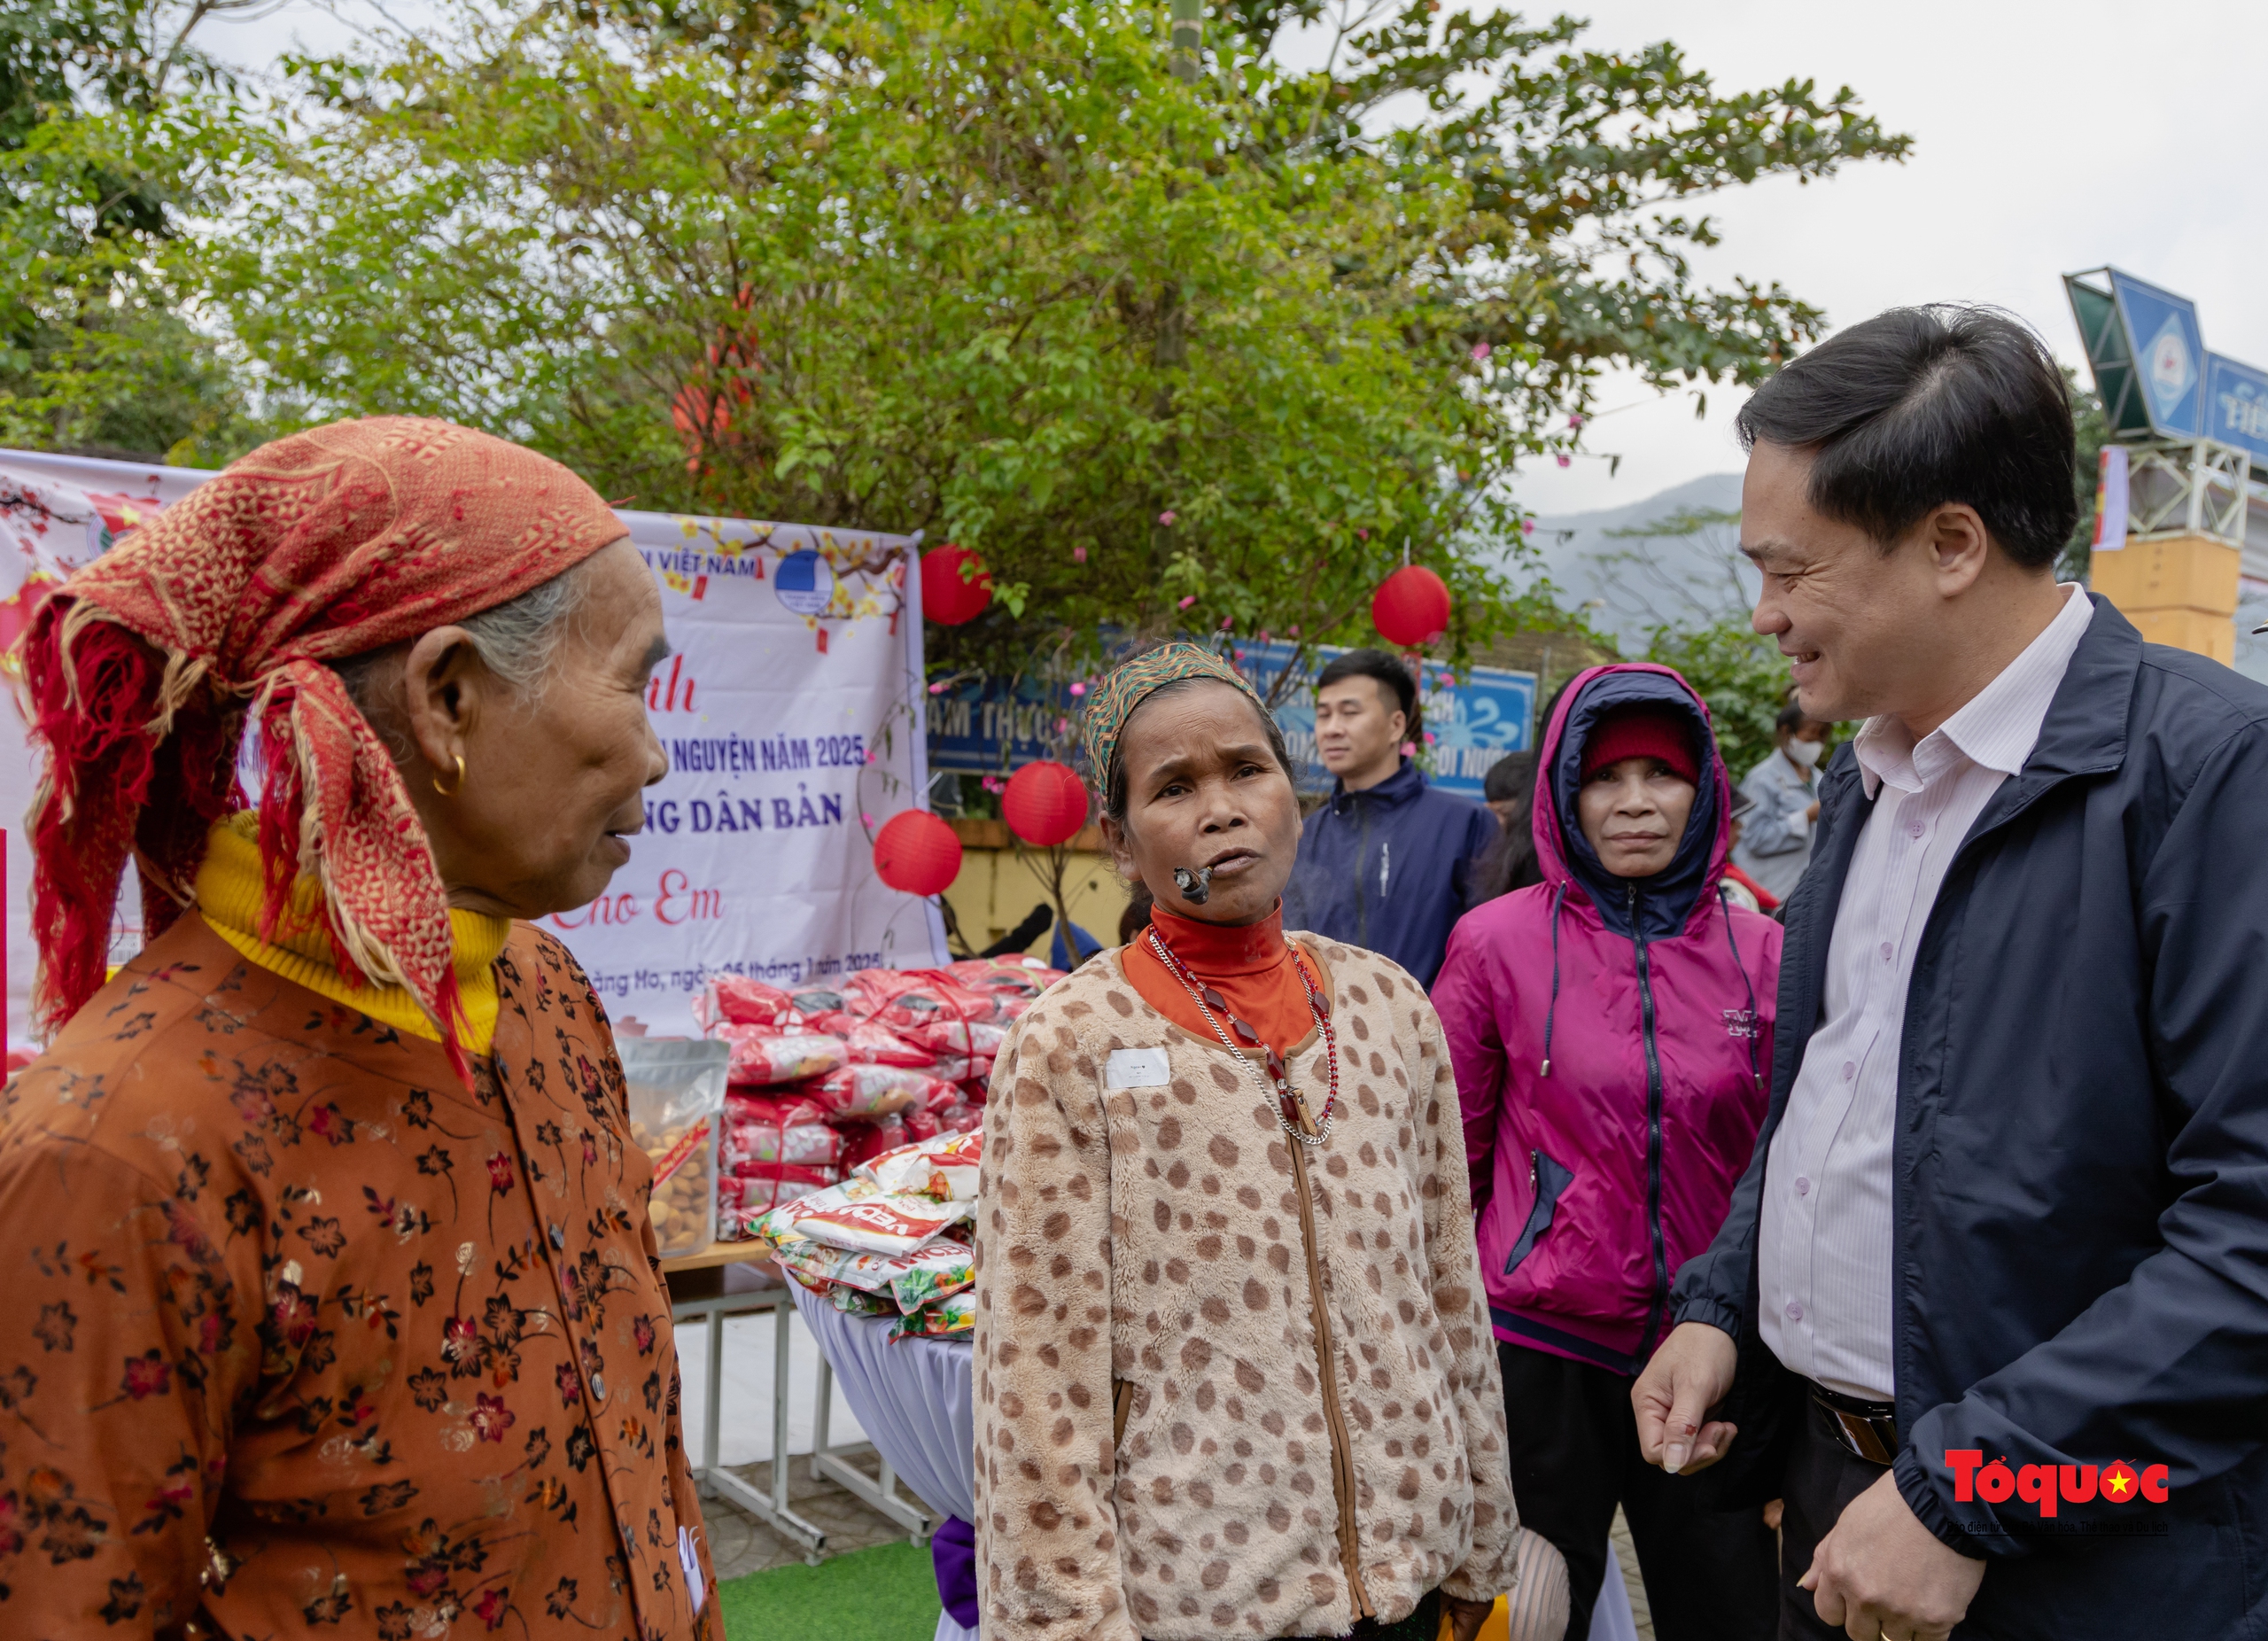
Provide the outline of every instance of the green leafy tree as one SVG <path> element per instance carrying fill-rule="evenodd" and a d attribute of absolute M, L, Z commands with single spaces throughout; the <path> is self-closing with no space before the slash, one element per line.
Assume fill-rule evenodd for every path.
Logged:
<path fill-rule="evenodd" d="M 1775 719 L 1789 699 L 1788 663 L 1771 641 L 1756 634 L 1744 618 L 1728 618 L 1704 625 L 1657 627 L 1651 632 L 1644 659 L 1676 668 L 1708 704 L 1721 757 L 1735 784 L 1773 751 Z"/>
<path fill-rule="evenodd" d="M 2056 564 L 2058 579 L 2085 580 L 2090 571 L 2092 545 L 2096 524 L 2100 454 L 2104 445 L 2112 442 L 2109 426 L 2098 394 L 2079 385 L 2074 370 L 2064 368 L 2073 410 L 2077 444 L 2077 459 L 2074 481 L 2080 509 L 2079 519 Z"/>
<path fill-rule="evenodd" d="M 1277 35 L 1321 8 L 1233 4 L 1216 11 L 1195 74 L 1171 73 L 1164 7 L 1105 0 L 742 8 L 691 0 L 592 0 L 579 6 L 463 7 L 442 27 L 297 69 L 301 100 L 239 134 L 239 215 L 214 242 L 219 296 L 268 385 L 315 416 L 395 409 L 447 415 L 528 439 L 640 505 L 925 532 L 983 553 L 998 595 L 987 617 L 944 636 L 943 666 L 1079 665 L 1107 627 L 1131 636 L 1179 628 L 1317 641 L 1366 634 L 1369 593 L 1406 554 L 1441 572 L 1456 595 L 1456 648 L 1517 618 L 1494 544 L 1518 541 L 1515 465 L 1573 442 L 1596 370 L 1627 362 L 1658 381 L 1748 380 L 1819 328 L 1820 315 L 1775 286 L 1701 287 L 1685 254 L 1714 237 L 1690 201 L 1767 174 L 1824 176 L 1851 160 L 1903 153 L 1845 91 L 1822 98 L 1807 83 L 1726 97 L 1665 44 L 1632 56 L 1576 50 L 1577 24 L 1435 12 L 1422 0 L 1348 23 L 1327 70 L 1295 74 L 1277 60 Z M 1386 122 L 1413 94 L 1425 112 L 1414 125 Z"/>
<path fill-rule="evenodd" d="M 232 360 L 190 320 L 203 266 L 178 234 L 186 221 L 218 210 L 205 99 L 229 91 L 226 78 L 189 43 L 189 32 L 213 12 L 238 9 L 234 0 L 178 5 L 158 0 L 24 0 L 0 9 L 0 440 L 144 459 L 227 456 L 255 436 Z"/>

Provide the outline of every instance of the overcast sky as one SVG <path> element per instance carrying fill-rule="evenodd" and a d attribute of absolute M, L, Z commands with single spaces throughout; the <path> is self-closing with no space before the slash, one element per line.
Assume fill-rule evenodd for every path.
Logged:
<path fill-rule="evenodd" d="M 1825 92 L 1847 83 L 1887 125 L 1916 139 L 1907 164 L 1863 164 L 1821 185 L 1775 181 L 1713 201 L 1725 244 L 1699 259 L 1704 277 L 1775 279 L 1844 324 L 1899 304 L 1952 299 L 1998 304 L 2026 318 L 2073 365 L 2085 365 L 2059 276 L 2111 263 L 2197 300 L 2207 346 L 2268 367 L 2268 229 L 2260 76 L 2268 57 L 2268 4 L 2259 0 L 2160 0 L 2149 8 L 2101 0 L 1908 0 L 1896 8 L 1824 4 L 1817 0 L 1604 0 L 1589 7 L 1591 44 L 1627 48 L 1667 36 L 1728 91 L 1808 76 Z M 1606 382 L 1590 447 L 1622 456 L 1619 477 L 1594 459 L 1525 475 L 1519 497 L 1538 512 L 1562 514 L 1633 502 L 1701 474 L 1737 470 L 1743 461 L 1728 431 L 1739 393 L 1714 390 L 1701 421 L 1689 396 L 1656 397 L 1633 380 Z M 311 0 L 293 0 L 281 13 L 252 26 L 208 25 L 198 36 L 210 51 L 250 66 L 263 66 L 294 42 L 336 47 L 346 31 Z M 368 0 L 340 0 L 344 16 L 369 16 Z M 395 15 L 418 16 L 418 0 L 400 0 Z"/>
<path fill-rule="evenodd" d="M 2148 9 L 2101 0 L 1909 0 L 1896 8 L 1821 4 L 1818 0 L 1616 0 L 1589 7 L 1594 43 L 1626 47 L 1666 35 L 1728 90 L 1809 76 L 1826 92 L 1846 83 L 1891 128 L 1916 139 L 1905 165 L 1865 164 L 1810 188 L 1780 180 L 1725 196 L 1714 205 L 1726 242 L 1699 262 L 1704 276 L 1776 279 L 1841 325 L 1896 305 L 1947 299 L 1996 303 L 2027 319 L 2075 367 L 2085 363 L 2060 276 L 2111 263 L 2196 300 L 2208 347 L 2268 366 L 2268 292 L 2263 288 L 2268 175 L 2262 163 L 2260 69 L 2268 53 L 2268 7 L 2255 0 L 2161 0 Z M 1743 461 L 1728 429 L 1739 393 L 1713 392 L 1706 420 L 1696 422 L 1689 398 L 1659 399 L 1627 379 L 1607 385 L 1601 408 L 1628 406 L 1593 424 L 1592 448 L 1624 456 L 1618 478 L 1599 460 L 1526 475 L 1520 499 L 1539 512 L 1563 513 L 1632 502 L 1702 473 L 1738 470 Z"/>

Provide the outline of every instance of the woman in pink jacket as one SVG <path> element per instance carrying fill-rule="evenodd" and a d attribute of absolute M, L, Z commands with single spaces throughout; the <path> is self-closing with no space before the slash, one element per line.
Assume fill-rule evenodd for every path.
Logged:
<path fill-rule="evenodd" d="M 1587 1635 L 1616 1505 L 1625 1509 L 1662 1641 L 1769 1637 L 1776 1614 L 1775 1539 L 1753 1509 L 1723 1513 L 1697 1503 L 1694 1481 L 1667 1476 L 1639 1458 L 1630 1398 L 1631 1382 L 1666 1331 L 1669 1289 L 1682 1262 L 1705 1249 L 1719 1227 L 1764 1115 L 1782 929 L 1729 904 L 1719 888 L 1729 850 L 1729 789 L 1703 702 L 1674 671 L 1628 663 L 1587 671 L 1564 694 L 1541 747 L 1532 823 L 1544 883 L 1485 904 L 1457 924 L 1433 993 L 1452 1057 L 1462 1110 L 1480 1258 L 1505 1386 L 1513 1485 L 1522 1522 L 1557 1545 L 1569 1565 L 1572 1637 Z"/>

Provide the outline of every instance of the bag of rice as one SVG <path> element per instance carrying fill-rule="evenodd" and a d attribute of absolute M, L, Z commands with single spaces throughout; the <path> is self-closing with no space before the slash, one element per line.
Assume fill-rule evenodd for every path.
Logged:
<path fill-rule="evenodd" d="M 777 1208 L 763 1217 L 757 1233 L 784 1252 L 803 1240 L 851 1251 L 890 1255 L 913 1253 L 950 1227 L 970 1216 L 975 1205 L 969 1202 L 940 1202 L 926 1197 L 884 1194 L 871 1179 L 853 1178 L 829 1189 Z"/>
<path fill-rule="evenodd" d="M 989 1084 L 996 1062 L 993 1056 L 975 1057 L 949 1054 L 940 1056 L 934 1069 L 934 1075 L 944 1080 L 966 1086 L 970 1084 Z"/>
<path fill-rule="evenodd" d="M 849 1025 L 844 1033 L 850 1062 L 923 1069 L 935 1065 L 935 1053 L 874 1022 L 859 1021 Z"/>
<path fill-rule="evenodd" d="M 955 1055 L 991 1060 L 1006 1043 L 1010 1028 L 998 1023 L 957 1020 L 940 1020 L 906 1030 L 901 1034 L 910 1042 L 916 1043 L 937 1055 Z"/>
<path fill-rule="evenodd" d="M 1019 955 L 964 960 L 949 965 L 945 971 L 966 987 L 994 995 L 997 1006 L 1012 999 L 1027 1003 L 1065 976 L 1035 957 Z"/>
<path fill-rule="evenodd" d="M 889 1295 L 894 1272 L 902 1262 L 896 1257 L 841 1249 L 806 1240 L 792 1244 L 777 1253 L 778 1263 L 815 1287 L 821 1283 L 847 1285 L 872 1294 Z"/>
<path fill-rule="evenodd" d="M 840 1183 L 840 1170 L 834 1168 L 812 1168 L 785 1164 L 757 1164 L 761 1172 L 750 1177 L 730 1174 L 720 1176 L 717 1183 L 718 1240 L 734 1240 L 752 1239 L 754 1224 L 776 1206 L 819 1193 Z"/>
<path fill-rule="evenodd" d="M 711 1035 L 731 1045 L 730 1082 L 736 1086 L 777 1085 L 826 1075 L 846 1064 L 849 1051 L 841 1038 L 802 1031 L 785 1032 L 770 1026 L 729 1023 L 717 1028 Z"/>
<path fill-rule="evenodd" d="M 905 1317 L 889 1331 L 892 1341 L 913 1337 L 949 1337 L 973 1333 L 976 1314 L 974 1293 L 965 1290 L 938 1300 Z"/>
<path fill-rule="evenodd" d="M 886 1116 L 918 1103 L 925 1106 L 940 1097 L 936 1093 L 942 1080 L 922 1070 L 887 1065 L 846 1065 L 831 1071 L 805 1092 L 828 1110 L 831 1119 Z"/>
<path fill-rule="evenodd" d="M 726 1023 L 756 1024 L 780 1026 L 789 1024 L 796 1012 L 788 993 L 754 980 L 733 975 L 712 976 L 693 1002 L 692 1014 L 705 1034 L 715 1035 L 714 1027 Z"/>
<path fill-rule="evenodd" d="M 980 1132 L 946 1134 L 913 1143 L 858 1165 L 853 1170 L 854 1178 L 871 1179 L 885 1194 L 925 1195 L 944 1202 L 975 1199 L 984 1139 Z"/>
<path fill-rule="evenodd" d="M 939 1020 L 985 1021 L 995 1017 L 992 998 L 962 984 L 943 969 L 864 969 L 853 974 L 844 984 L 845 1005 L 852 1014 L 900 1031 Z"/>
<path fill-rule="evenodd" d="M 895 1267 L 889 1277 L 889 1291 L 898 1308 L 909 1315 L 930 1304 L 974 1286 L 974 1251 L 968 1245 L 941 1237 L 914 1255 L 890 1263 Z"/>

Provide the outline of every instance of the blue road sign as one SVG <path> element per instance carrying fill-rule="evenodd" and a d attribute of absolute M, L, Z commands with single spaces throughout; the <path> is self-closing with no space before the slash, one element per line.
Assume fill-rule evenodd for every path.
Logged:
<path fill-rule="evenodd" d="M 2108 273 L 2127 334 L 2141 398 L 2154 432 L 2163 436 L 2195 438 L 2205 432 L 2205 354 L 2194 303 L 2113 268 Z"/>
<path fill-rule="evenodd" d="M 2256 464 L 2268 464 L 2268 372 L 2217 354 L 2208 354 L 2206 385 L 2207 434 L 2210 438 L 2246 450 Z"/>

